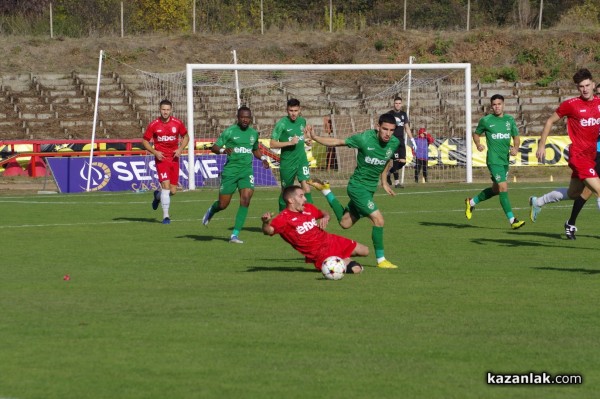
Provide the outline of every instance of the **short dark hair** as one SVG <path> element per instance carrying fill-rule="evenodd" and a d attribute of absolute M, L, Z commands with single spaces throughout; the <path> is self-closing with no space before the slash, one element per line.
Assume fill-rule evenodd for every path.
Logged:
<path fill-rule="evenodd" d="M 167 99 L 164 99 L 160 102 L 159 107 L 162 107 L 163 105 L 167 105 L 172 107 L 172 103 L 171 101 Z"/>
<path fill-rule="evenodd" d="M 290 98 L 287 102 L 287 107 L 291 107 L 300 106 L 300 101 L 298 99 L 294 98 Z"/>
<path fill-rule="evenodd" d="M 251 109 L 249 107 L 245 106 L 240 106 L 237 111 L 237 114 L 238 118 L 241 112 L 242 111 L 247 111 L 251 112 Z"/>
<path fill-rule="evenodd" d="M 586 68 L 581 68 L 573 75 L 573 79 L 574 83 L 578 85 L 579 84 L 586 79 L 593 80 L 593 78 L 591 72 Z"/>
<path fill-rule="evenodd" d="M 394 97 L 394 102 L 398 100 L 403 101 L 401 96 L 397 95 Z"/>
<path fill-rule="evenodd" d="M 395 117 L 391 114 L 390 113 L 387 113 L 380 115 L 378 122 L 379 126 L 380 126 L 384 123 L 390 123 L 396 125 L 396 121 Z"/>
<path fill-rule="evenodd" d="M 503 102 L 505 101 L 504 96 L 503 96 L 500 94 L 495 94 L 491 97 L 490 102 L 491 103 L 492 103 L 496 100 L 499 99 Z"/>
<path fill-rule="evenodd" d="M 298 189 L 302 190 L 303 189 L 299 186 L 297 185 L 293 185 L 285 188 L 282 193 L 282 197 L 287 205 L 288 201 L 288 199 L 293 196 L 296 190 Z"/>

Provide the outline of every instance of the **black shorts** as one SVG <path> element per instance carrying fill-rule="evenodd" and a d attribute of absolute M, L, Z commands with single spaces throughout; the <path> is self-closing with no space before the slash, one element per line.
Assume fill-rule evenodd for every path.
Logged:
<path fill-rule="evenodd" d="M 406 146 L 404 142 L 404 140 L 402 140 L 395 153 L 394 154 L 394 160 L 405 159 L 406 159 Z"/>

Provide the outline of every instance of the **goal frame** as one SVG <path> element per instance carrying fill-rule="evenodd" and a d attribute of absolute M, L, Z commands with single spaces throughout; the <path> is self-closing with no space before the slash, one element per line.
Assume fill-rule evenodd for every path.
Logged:
<path fill-rule="evenodd" d="M 471 114 L 472 110 L 471 103 L 471 63 L 433 63 L 431 64 L 186 64 L 187 125 L 190 143 L 195 143 L 193 104 L 194 106 L 193 87 L 193 72 L 197 70 L 250 71 L 254 70 L 271 71 L 347 71 L 370 70 L 453 70 L 464 70 L 465 107 L 466 161 L 466 183 L 472 183 L 472 129 Z M 189 167 L 189 190 L 196 189 L 194 167 Z M 194 165 L 195 149 L 193 145 L 188 146 L 188 165 Z"/>

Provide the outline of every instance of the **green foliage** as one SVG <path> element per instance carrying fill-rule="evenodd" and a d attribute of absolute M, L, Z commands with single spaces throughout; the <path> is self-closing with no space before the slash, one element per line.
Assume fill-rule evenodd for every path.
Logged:
<path fill-rule="evenodd" d="M 546 75 L 536 81 L 537 86 L 545 87 L 547 86 L 558 79 L 560 74 L 560 68 L 556 67 L 555 67 L 550 70 L 549 74 Z"/>
<path fill-rule="evenodd" d="M 516 62 L 521 65 L 530 64 L 535 66 L 539 65 L 543 57 L 542 49 L 535 48 L 533 49 L 524 49 L 519 52 L 516 56 Z"/>
<path fill-rule="evenodd" d="M 220 33 L 259 32 L 261 25 L 261 3 L 264 17 L 264 27 L 282 30 L 329 30 L 329 3 L 321 0 L 308 0 L 301 2 L 292 2 L 285 0 L 254 0 L 239 1 L 226 0 L 123 0 L 124 8 L 125 29 L 127 33 L 152 32 L 189 32 L 192 20 L 192 4 L 196 3 L 196 27 L 198 31 Z M 120 30 L 120 7 L 122 0 L 53 0 L 53 4 L 59 33 L 71 36 L 111 34 Z M 342 2 L 334 2 L 333 31 L 362 30 L 369 26 L 396 27 L 403 23 L 404 11 L 403 4 L 395 1 L 350 0 Z M 467 12 L 466 0 L 425 0 L 418 2 L 409 2 L 407 10 L 407 25 L 409 29 L 424 30 L 464 30 L 466 26 Z M 543 23 L 545 28 L 556 26 L 558 22 L 564 27 L 591 30 L 598 28 L 600 17 L 599 4 L 594 0 L 564 0 L 545 2 Z M 518 0 L 499 2 L 495 0 L 471 1 L 470 28 L 486 28 L 517 26 L 515 8 Z M 26 33 L 41 34 L 34 23 L 36 17 L 48 17 L 49 0 L 0 0 L 0 17 L 24 16 L 30 22 L 24 28 Z M 3 24 L 0 18 L 0 34 L 20 31 Z M 466 40 L 477 40 L 473 37 Z"/>
<path fill-rule="evenodd" d="M 132 21 L 133 25 L 138 31 L 147 32 L 175 32 L 188 30 L 190 28 L 191 4 L 189 0 L 133 0 L 134 8 Z"/>
<path fill-rule="evenodd" d="M 384 40 L 379 39 L 375 41 L 374 46 L 377 51 L 381 51 L 385 49 L 385 45 L 383 41 Z"/>
<path fill-rule="evenodd" d="M 491 68 L 479 68 L 477 71 L 480 77 L 481 82 L 486 83 L 492 83 L 498 80 L 503 80 L 513 82 L 519 81 L 519 75 L 515 68 L 506 66 L 505 67 Z"/>
<path fill-rule="evenodd" d="M 53 0 L 0 0 L 0 15 L 6 16 L 19 14 L 29 16 L 39 16 L 49 12 L 49 5 Z"/>
<path fill-rule="evenodd" d="M 561 16 L 560 21 L 561 26 L 569 27 L 576 26 L 579 28 L 589 28 L 593 27 L 596 28 L 600 27 L 600 5 L 597 0 L 585 0 L 584 4 L 574 6 Z"/>
<path fill-rule="evenodd" d="M 437 36 L 434 42 L 431 46 L 429 50 L 429 52 L 433 55 L 439 56 L 443 56 L 447 55 L 451 48 L 453 44 L 453 40 L 445 40 L 443 39 L 439 36 Z"/>

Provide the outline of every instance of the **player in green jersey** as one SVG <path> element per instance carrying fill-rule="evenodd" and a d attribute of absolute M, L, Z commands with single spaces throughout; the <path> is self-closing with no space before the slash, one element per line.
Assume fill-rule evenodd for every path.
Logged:
<path fill-rule="evenodd" d="M 253 118 L 251 111 L 248 107 L 242 106 L 237 110 L 237 124 L 231 126 L 221 133 L 211 150 L 214 154 L 227 154 L 227 161 L 223 168 L 221 175 L 221 182 L 218 199 L 209 207 L 204 216 L 202 222 L 206 227 L 213 216 L 217 213 L 227 208 L 235 191 L 239 189 L 240 199 L 240 205 L 236 215 L 234 227 L 229 242 L 240 244 L 244 242 L 239 239 L 239 234 L 242 229 L 246 219 L 250 202 L 254 191 L 254 178 L 252 164 L 253 157 L 262 160 L 264 168 L 270 168 L 266 156 L 262 155 L 259 149 L 258 132 L 249 126 Z"/>
<path fill-rule="evenodd" d="M 328 146 L 344 146 L 357 149 L 357 166 L 347 185 L 347 193 L 350 199 L 345 209 L 331 191 L 328 183 L 312 178 L 308 183 L 323 193 L 332 208 L 341 227 L 347 229 L 351 227 L 362 217 L 368 217 L 372 223 L 372 239 L 378 268 L 398 268 L 385 258 L 383 234 L 384 218 L 374 202 L 373 197 L 380 180 L 385 191 L 390 195 L 396 195 L 386 180 L 387 173 L 391 165 L 391 160 L 399 144 L 399 140 L 393 135 L 396 124 L 394 116 L 390 114 L 384 114 L 379 117 L 378 125 L 376 129 L 367 130 L 344 139 L 316 136 L 309 132 L 310 138 L 321 144 Z"/>
<path fill-rule="evenodd" d="M 480 136 L 485 136 L 488 148 L 486 161 L 493 185 L 481 191 L 476 197 L 465 199 L 465 215 L 467 219 L 471 219 L 474 208 L 478 203 L 499 195 L 500 203 L 512 229 L 518 229 L 526 223 L 519 220 L 514 216 L 508 195 L 508 183 L 509 155 L 516 156 L 520 145 L 520 140 L 517 126 L 513 117 L 504 113 L 504 96 L 495 93 L 491 98 L 492 113 L 481 118 L 473 136 L 473 140 L 478 151 L 483 152 L 485 148 L 480 141 Z M 512 138 L 513 146 L 510 145 Z"/>
<path fill-rule="evenodd" d="M 310 192 L 310 186 L 306 183 L 310 178 L 309 163 L 306 155 L 305 144 L 310 144 L 305 137 L 305 133 L 312 130 L 312 126 L 308 125 L 305 119 L 300 115 L 301 109 L 299 100 L 293 98 L 288 100 L 286 109 L 287 115 L 279 120 L 274 127 L 271 137 L 270 144 L 270 148 L 274 149 L 281 148 L 280 165 L 280 176 L 282 193 L 285 188 L 294 184 L 296 178 L 304 191 L 308 203 L 313 203 L 312 195 Z M 279 211 L 285 209 L 287 205 L 281 194 L 279 200 Z"/>

